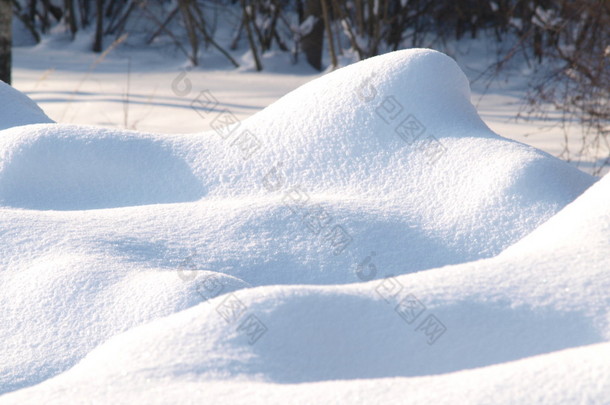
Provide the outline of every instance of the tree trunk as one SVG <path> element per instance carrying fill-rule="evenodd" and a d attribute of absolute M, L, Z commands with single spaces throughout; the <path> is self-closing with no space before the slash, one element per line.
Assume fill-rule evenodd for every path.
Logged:
<path fill-rule="evenodd" d="M 71 32 L 72 38 L 74 38 L 77 30 L 75 11 L 74 2 L 73 0 L 64 0 L 65 18 Z"/>
<path fill-rule="evenodd" d="M 89 22 L 90 12 L 90 1 L 88 0 L 80 0 L 79 4 L 80 8 L 81 20 L 81 27 L 85 28 L 89 26 L 90 20 Z M 98 0 L 96 0 L 97 4 Z"/>
<path fill-rule="evenodd" d="M 329 51 L 331 59 L 331 63 L 333 67 L 333 69 L 337 67 L 337 60 L 334 45 L 333 35 L 331 27 L 331 20 L 330 14 L 328 8 L 327 0 L 320 0 L 321 2 L 325 29 L 327 33 L 327 38 L 329 47 Z"/>
<path fill-rule="evenodd" d="M 316 19 L 310 31 L 301 38 L 301 46 L 308 62 L 311 66 L 320 71 L 322 70 L 322 57 L 324 33 L 324 22 L 322 16 L 322 11 L 321 0 L 306 0 L 304 7 L 304 20 L 311 18 Z"/>
<path fill-rule="evenodd" d="M 178 2 L 183 18 L 189 42 L 191 46 L 191 54 L 189 57 L 193 66 L 198 66 L 198 61 L 199 41 L 197 35 L 196 29 L 196 25 L 192 14 L 191 5 L 192 0 L 178 0 Z"/>
<path fill-rule="evenodd" d="M 12 49 L 12 4 L 11 0 L 0 0 L 0 79 L 8 84 L 11 84 Z"/>
<path fill-rule="evenodd" d="M 250 19 L 251 17 L 245 0 L 241 0 L 241 2 L 243 13 L 243 23 L 247 33 L 248 39 L 255 63 L 256 69 L 258 71 L 262 71 L 263 67 L 259 58 L 257 49 L 255 43 L 253 33 L 250 24 Z"/>
<path fill-rule="evenodd" d="M 95 38 L 93 46 L 93 51 L 98 53 L 102 51 L 103 43 L 102 38 L 103 40 L 103 27 L 104 5 L 104 0 L 96 0 L 96 29 Z"/>

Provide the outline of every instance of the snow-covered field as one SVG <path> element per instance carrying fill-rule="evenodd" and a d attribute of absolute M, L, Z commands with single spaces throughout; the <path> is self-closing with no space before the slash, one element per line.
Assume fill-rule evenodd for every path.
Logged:
<path fill-rule="evenodd" d="M 38 46 L 15 48 L 14 86 L 34 100 L 55 122 L 93 125 L 160 133 L 198 133 L 211 130 L 212 115 L 200 113 L 206 107 L 201 101 L 201 91 L 209 92 L 216 102 L 214 110 L 228 109 L 237 119 L 243 120 L 268 106 L 292 90 L 322 75 L 311 68 L 303 61 L 292 66 L 289 54 L 272 52 L 264 56 L 265 71 L 258 73 L 254 69 L 248 53 L 241 56 L 234 55 L 244 67 L 233 70 L 222 57 L 217 55 L 204 58 L 201 68 L 191 69 L 183 59 L 165 51 L 146 50 L 139 47 L 119 47 L 101 56 L 89 52 L 90 36 L 85 36 L 74 43 L 51 37 Z M 519 73 L 524 68 L 512 68 L 490 81 L 480 76 L 494 60 L 497 50 L 494 41 L 475 40 L 451 45 L 451 53 L 472 83 L 472 101 L 484 121 L 494 132 L 530 145 L 559 157 L 565 147 L 564 134 L 558 122 L 559 114 L 551 114 L 545 119 L 516 119 L 523 104 L 522 98 L 528 86 L 527 77 Z M 581 146 L 579 126 L 570 128 L 569 136 L 572 164 L 584 171 L 591 171 L 591 157 L 576 154 Z M 342 64 L 346 65 L 354 61 L 346 57 Z M 598 155 L 604 158 L 604 150 Z M 607 167 L 601 173 L 609 172 Z"/>
<path fill-rule="evenodd" d="M 0 342 L 0 403 L 475 403 L 479 404 L 566 403 L 607 404 L 610 397 L 610 181 L 596 178 L 544 152 L 492 132 L 519 138 L 523 132 L 509 134 L 510 92 L 491 94 L 482 105 L 484 123 L 473 104 L 468 79 L 453 60 L 435 51 L 407 50 L 379 56 L 321 76 L 302 68 L 264 73 L 199 70 L 181 74 L 180 64 L 145 53 L 131 55 L 131 61 L 112 55 L 96 64 L 95 57 L 78 51 L 18 49 L 15 86 L 37 102 L 57 125 L 22 94 L 0 86 Z"/>

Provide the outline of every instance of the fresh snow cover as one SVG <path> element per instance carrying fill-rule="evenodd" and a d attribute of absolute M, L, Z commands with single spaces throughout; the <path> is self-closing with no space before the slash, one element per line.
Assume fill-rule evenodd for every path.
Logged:
<path fill-rule="evenodd" d="M 161 403 L 239 402 L 280 403 L 383 402 L 494 403 L 603 403 L 610 395 L 610 333 L 608 256 L 610 183 L 608 178 L 598 180 L 539 150 L 496 135 L 483 123 L 470 101 L 469 81 L 451 58 L 431 50 L 403 50 L 366 60 L 313 80 L 240 124 L 228 114 L 219 115 L 215 130 L 199 134 L 162 135 L 52 123 L 20 93 L 2 90 L 1 105 L 27 104 L 18 122 L 2 108 L 0 115 L 0 169 L 0 341 L 0 403 L 132 402 Z"/>
<path fill-rule="evenodd" d="M 252 312 L 264 318 L 270 333 L 253 346 L 215 311 L 223 297 L 218 297 L 185 311 L 152 322 L 115 337 L 92 352 L 75 368 L 38 386 L 5 396 L 6 403 L 76 401 L 82 397 L 93 403 L 128 403 L 146 398 L 147 403 L 197 403 L 201 401 L 281 403 L 290 397 L 290 403 L 330 403 L 342 400 L 358 403 L 392 402 L 407 393 L 406 403 L 454 403 L 457 397 L 464 403 L 574 403 L 605 404 L 610 393 L 610 343 L 606 343 L 610 334 L 610 278 L 606 272 L 610 263 L 607 253 L 610 217 L 605 202 L 610 195 L 610 179 L 605 178 L 544 225 L 495 258 L 395 278 L 390 285 L 398 283 L 416 297 L 425 297 L 426 309 L 445 321 L 448 334 L 431 347 L 398 316 L 393 303 L 387 304 L 387 280 L 344 286 L 268 286 L 241 291 L 238 298 Z M 565 247 L 562 236 L 574 234 L 575 238 Z"/>
<path fill-rule="evenodd" d="M 288 53 L 272 50 L 261 55 L 264 70 L 257 73 L 251 52 L 234 54 L 242 66 L 234 70 L 222 54 L 206 54 L 201 67 L 189 67 L 180 56 L 149 48 L 119 47 L 102 56 L 90 52 L 91 35 L 81 39 L 78 33 L 74 41 L 47 38 L 34 47 L 19 47 L 14 49 L 14 86 L 34 100 L 52 120 L 65 124 L 69 123 L 175 134 L 209 131 L 215 114 L 204 114 L 198 98 L 203 90 L 219 101 L 215 111 L 226 108 L 240 120 L 244 120 L 298 87 L 324 74 L 312 69 L 302 57 L 298 63 L 292 64 Z M 522 98 L 530 86 L 531 68 L 519 64 L 513 65 L 493 80 L 481 75 L 495 61 L 499 44 L 487 38 L 461 40 L 445 45 L 445 52 L 455 60 L 471 82 L 472 102 L 485 122 L 494 132 L 542 150 L 566 160 L 566 148 L 570 150 L 569 163 L 586 172 L 594 172 L 596 163 L 601 164 L 608 151 L 603 147 L 594 155 L 576 153 L 582 146 L 581 125 L 570 125 L 566 132 L 559 124 L 562 114 L 552 110 L 547 116 L 528 119 L 516 118 L 517 112 L 524 108 Z M 352 52 L 339 57 L 340 66 L 355 63 L 356 59 Z"/>
<path fill-rule="evenodd" d="M 49 123 L 53 122 L 40 108 L 39 106 L 26 96 L 0 80 L 0 131 L 11 127 L 37 123 Z"/>

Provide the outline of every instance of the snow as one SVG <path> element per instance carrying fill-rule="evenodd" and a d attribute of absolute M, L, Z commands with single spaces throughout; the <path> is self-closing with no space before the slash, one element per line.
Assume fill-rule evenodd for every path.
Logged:
<path fill-rule="evenodd" d="M 18 122 L 0 114 L 0 287 L 0 341 L 0 403 L 46 402 L 145 403 L 255 402 L 260 403 L 396 402 L 408 392 L 411 403 L 519 403 L 603 403 L 609 395 L 610 284 L 608 251 L 610 178 L 596 179 L 544 152 L 493 133 L 472 106 L 468 80 L 451 57 L 429 50 L 404 50 L 369 59 L 310 81 L 242 122 L 225 106 L 201 110 L 213 129 L 204 133 L 163 135 L 79 125 L 53 124 L 19 92 L 3 92 L 2 104 L 25 103 Z"/>
<path fill-rule="evenodd" d="M 150 136 L 142 136 L 135 133 L 120 133 L 93 127 L 50 124 L 15 128 L 5 131 L 2 143 L 6 145 L 0 184 L 1 200 L 6 206 L 43 210 L 80 210 L 195 201 L 204 195 L 203 186 L 183 161 L 172 155 L 171 149 L 160 140 Z"/>
<path fill-rule="evenodd" d="M 54 122 L 30 99 L 21 93 L 0 80 L 0 99 L 2 103 L 0 111 L 0 130 L 6 129 L 11 127 L 37 123 L 49 123 Z"/>
<path fill-rule="evenodd" d="M 243 67 L 235 70 L 221 54 L 206 54 L 201 68 L 189 68 L 183 58 L 135 47 L 117 48 L 102 57 L 89 52 L 90 36 L 74 42 L 47 39 L 35 47 L 15 48 L 14 86 L 41 106 L 50 118 L 58 122 L 130 129 L 146 132 L 179 133 L 211 131 L 212 114 L 202 114 L 203 107 L 196 101 L 202 91 L 211 93 L 218 102 L 217 110 L 228 108 L 241 122 L 298 87 L 321 76 L 301 58 L 295 65 L 287 52 L 269 51 L 262 55 L 263 72 L 256 72 L 252 55 L 248 50 L 244 55 L 238 52 L 233 55 Z M 577 153 L 582 147 L 581 126 L 573 124 L 565 135 L 560 125 L 560 112 L 550 112 L 547 117 L 525 121 L 515 117 L 523 106 L 521 99 L 528 87 L 532 69 L 517 64 L 491 82 L 481 79 L 481 74 L 494 62 L 500 46 L 495 41 L 463 39 L 460 43 L 446 44 L 448 54 L 456 60 L 471 82 L 473 103 L 486 124 L 495 132 L 565 159 L 565 145 L 571 150 L 570 163 L 584 171 L 591 172 L 595 162 L 601 164 L 609 152 L 603 145 L 596 156 L 582 156 Z M 349 65 L 357 60 L 356 55 L 347 53 L 339 57 L 340 65 Z M 187 92 L 184 86 L 187 79 L 191 86 Z"/>

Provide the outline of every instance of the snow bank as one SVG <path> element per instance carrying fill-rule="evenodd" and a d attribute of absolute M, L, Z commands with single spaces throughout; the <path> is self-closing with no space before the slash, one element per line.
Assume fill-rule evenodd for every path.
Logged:
<path fill-rule="evenodd" d="M 610 197 L 610 178 L 606 177 L 536 231 L 496 258 L 368 283 L 327 287 L 271 286 L 235 292 L 118 335 L 92 352 L 75 368 L 39 386 L 5 397 L 10 403 L 47 398 L 74 400 L 86 396 L 92 402 L 129 402 L 129 398 L 162 403 L 189 403 L 196 400 L 266 403 L 280 403 L 290 397 L 299 403 L 326 403 L 351 397 L 357 403 L 375 403 L 383 399 L 391 402 L 408 391 L 410 403 L 455 403 L 456 395 L 465 403 L 577 403 L 604 404 L 610 394 L 610 366 L 608 362 L 610 330 L 610 286 L 609 267 L 610 211 L 605 203 Z M 252 345 L 255 330 L 225 321 L 227 297 L 233 297 L 268 328 Z M 444 332 L 438 337 L 425 328 L 418 332 L 417 325 L 424 318 L 417 307 L 401 305 L 408 293 L 426 308 L 422 310 L 442 321 Z M 581 236 L 568 246 L 555 243 L 559 236 L 573 233 Z M 197 383 L 205 381 L 205 391 Z"/>
<path fill-rule="evenodd" d="M 39 123 L 52 123 L 53 121 L 29 98 L 0 80 L 0 130 L 18 126 Z"/>
<path fill-rule="evenodd" d="M 79 127 L 38 126 L 35 130 L 17 128 L 2 136 L 13 141 L 2 148 L 4 156 L 0 177 L 0 204 L 16 208 L 72 210 L 195 201 L 207 202 L 229 199 L 240 207 L 217 227 L 250 236 L 248 250 L 231 234 L 218 246 L 202 242 L 211 236 L 201 237 L 192 247 L 214 259 L 214 267 L 235 267 L 242 270 L 235 275 L 253 284 L 284 283 L 330 283 L 354 281 L 352 267 L 373 252 L 386 252 L 379 260 L 387 271 L 397 274 L 494 256 L 534 229 L 591 185 L 594 179 L 537 150 L 497 136 L 485 126 L 470 103 L 467 79 L 454 62 L 441 53 L 424 50 L 396 52 L 342 69 L 303 86 L 245 122 L 225 128 L 219 124 L 231 122 L 230 113 L 207 117 L 215 120 L 218 131 L 195 136 L 157 137 Z M 236 251 L 227 264 L 224 259 L 229 246 Z M 206 94 L 201 94 L 197 103 L 204 105 Z M 282 271 L 288 263 L 298 269 Z M 252 252 L 261 252 L 253 262 Z"/>
<path fill-rule="evenodd" d="M 43 210 L 82 210 L 192 201 L 198 200 L 206 194 L 203 186 L 180 156 L 175 156 L 167 142 L 157 137 L 133 133 L 121 133 L 94 127 L 62 125 L 40 125 L 14 128 L 3 132 L 0 144 L 5 146 L 0 164 L 0 203 L 13 207 Z"/>
<path fill-rule="evenodd" d="M 594 264 L 559 253 L 541 237 L 535 243 L 549 252 L 539 255 L 518 244 L 492 259 L 552 217 L 592 185 L 595 179 L 542 152 L 493 134 L 471 106 L 467 80 L 452 59 L 434 51 L 411 50 L 382 55 L 331 73 L 300 88 L 244 122 L 235 122 L 229 112 L 208 115 L 216 131 L 194 135 L 166 136 L 52 124 L 13 127 L 0 132 L 0 342 L 0 394 L 47 382 L 0 398 L 7 401 L 49 395 L 60 399 L 62 390 L 77 383 L 84 391 L 73 390 L 74 399 L 99 382 L 104 388 L 95 399 L 128 397 L 129 387 L 149 387 L 150 381 L 192 393 L 189 381 L 221 381 L 213 388 L 224 393 L 236 380 L 263 381 L 275 394 L 277 384 L 317 384 L 334 379 L 401 378 L 408 387 L 412 378 L 478 367 L 506 367 L 507 362 L 607 340 L 607 299 L 603 288 L 586 298 L 583 288 L 609 264 L 598 252 Z M 412 294 L 406 303 L 427 311 L 416 321 L 404 310 L 400 317 L 386 290 L 396 284 Z M 572 245 L 578 252 L 593 253 L 584 246 L 591 240 L 599 251 L 607 230 L 590 225 Z M 423 319 L 442 320 L 447 333 L 432 345 Z M 586 201 L 589 194 L 607 193 L 606 180 L 588 191 L 577 201 Z M 578 272 L 555 276 L 565 263 L 581 266 Z M 571 288 L 577 306 L 572 308 L 560 288 Z M 544 278 L 545 283 L 533 284 L 532 273 Z M 563 233 L 565 219 L 551 232 Z M 169 401 L 168 397 L 150 397 L 145 400 Z M 197 101 L 205 107 L 206 93 Z"/>

